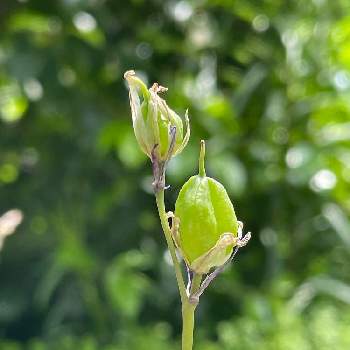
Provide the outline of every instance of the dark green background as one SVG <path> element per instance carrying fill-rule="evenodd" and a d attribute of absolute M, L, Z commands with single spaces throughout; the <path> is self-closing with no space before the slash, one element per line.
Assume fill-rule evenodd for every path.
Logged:
<path fill-rule="evenodd" d="M 24 221 L 15 234 L 7 239 L 0 255 L 0 349 L 115 350 L 148 350 L 179 349 L 180 307 L 173 271 L 169 264 L 151 190 L 151 169 L 148 160 L 138 149 L 132 130 L 127 90 L 122 77 L 125 70 L 134 69 L 150 84 L 155 81 L 169 88 L 166 98 L 170 106 L 181 115 L 189 108 L 192 132 L 190 143 L 183 153 L 171 162 L 168 175 L 167 207 L 172 210 L 178 192 L 185 180 L 196 172 L 199 139 L 207 140 L 207 172 L 225 185 L 234 203 L 238 217 L 254 235 L 247 247 L 241 250 L 235 262 L 204 294 L 197 315 L 196 350 L 259 350 L 350 349 L 350 4 L 348 0 L 203 0 L 197 1 L 145 0 L 56 0 L 0 0 L 0 214 L 17 207 L 24 213 Z"/>

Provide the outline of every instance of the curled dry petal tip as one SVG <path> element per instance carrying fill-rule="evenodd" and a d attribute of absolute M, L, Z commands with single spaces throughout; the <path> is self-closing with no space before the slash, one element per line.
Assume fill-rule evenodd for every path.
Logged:
<path fill-rule="evenodd" d="M 136 75 L 135 71 L 133 70 L 129 70 L 125 72 L 124 75 L 124 79 L 127 79 L 131 77 Z"/>
<path fill-rule="evenodd" d="M 151 90 L 155 92 L 156 93 L 160 93 L 168 91 L 168 88 L 162 86 L 157 83 L 154 83 L 151 88 Z"/>
<path fill-rule="evenodd" d="M 239 247 L 243 247 L 248 244 L 248 243 L 251 238 L 251 232 L 248 232 L 244 237 L 240 237 L 237 242 L 236 245 Z"/>

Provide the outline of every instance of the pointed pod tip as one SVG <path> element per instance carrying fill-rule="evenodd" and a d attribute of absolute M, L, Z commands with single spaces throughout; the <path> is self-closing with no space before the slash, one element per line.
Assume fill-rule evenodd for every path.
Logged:
<path fill-rule="evenodd" d="M 205 167 L 205 142 L 206 141 L 202 140 L 200 142 L 200 148 L 199 165 L 199 174 L 201 177 L 205 177 L 206 176 Z"/>

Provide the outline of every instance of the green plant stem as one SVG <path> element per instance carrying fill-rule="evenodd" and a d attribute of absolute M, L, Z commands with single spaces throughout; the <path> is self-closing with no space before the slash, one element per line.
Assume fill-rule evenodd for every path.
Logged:
<path fill-rule="evenodd" d="M 188 295 L 187 297 L 186 289 L 179 261 L 176 255 L 176 249 L 172 238 L 172 234 L 169 226 L 167 212 L 166 214 L 164 199 L 164 188 L 155 194 L 158 211 L 162 227 L 171 256 L 173 263 L 182 304 L 182 319 L 183 323 L 182 338 L 182 350 L 192 350 L 193 346 L 194 319 L 194 315 L 197 303 L 190 302 Z M 193 293 L 197 291 L 200 285 L 202 279 L 201 275 L 194 274 L 192 282 L 191 291 L 189 292 Z"/>
<path fill-rule="evenodd" d="M 184 303 L 183 301 L 182 308 L 182 319 L 183 323 L 182 340 L 182 350 L 192 350 L 193 346 L 194 321 L 194 317 L 196 306 L 197 308 L 197 303 L 191 303 L 187 297 Z M 202 276 L 195 274 L 193 277 L 191 292 L 192 293 L 198 290 L 201 282 Z"/>
<path fill-rule="evenodd" d="M 188 299 L 186 292 L 186 288 L 181 270 L 180 264 L 176 255 L 176 249 L 172 237 L 171 231 L 169 226 L 167 214 L 165 209 L 164 198 L 164 188 L 155 194 L 158 211 L 162 227 L 171 256 L 175 271 L 178 286 L 182 304 L 184 304 Z"/>

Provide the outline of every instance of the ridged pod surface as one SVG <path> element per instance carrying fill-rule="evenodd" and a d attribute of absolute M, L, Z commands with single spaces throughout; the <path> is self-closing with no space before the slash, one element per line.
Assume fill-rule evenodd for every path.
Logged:
<path fill-rule="evenodd" d="M 233 205 L 223 185 L 211 178 L 206 176 L 204 168 L 204 142 L 202 142 L 200 162 L 200 170 L 199 175 L 193 176 L 185 183 L 180 192 L 175 207 L 175 215 L 179 220 L 179 224 L 177 236 L 175 239 L 180 250 L 185 260 L 191 269 L 198 273 L 207 273 L 213 267 L 222 265 L 230 256 L 236 241 L 238 229 L 238 224 Z"/>

